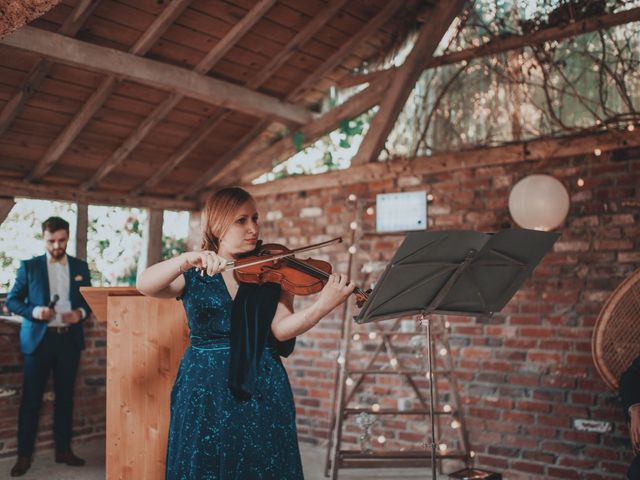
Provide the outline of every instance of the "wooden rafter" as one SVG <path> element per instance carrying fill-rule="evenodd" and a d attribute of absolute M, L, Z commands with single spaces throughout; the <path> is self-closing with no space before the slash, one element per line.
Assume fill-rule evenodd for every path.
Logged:
<path fill-rule="evenodd" d="M 46 60 L 42 60 L 37 62 L 20 88 L 7 102 L 0 112 L 0 136 L 10 127 L 13 121 L 21 112 L 24 106 L 33 93 L 38 89 L 43 80 L 49 72 L 53 62 Z M 99 0 L 84 0 L 78 4 L 57 32 L 62 35 L 75 36 L 88 17 L 89 17 L 98 4 Z"/>
<path fill-rule="evenodd" d="M 273 194 L 339 187 L 358 183 L 373 182 L 406 176 L 431 174 L 471 168 L 511 164 L 530 161 L 545 161 L 551 158 L 593 154 L 595 147 L 604 152 L 628 148 L 640 147 L 640 128 L 630 132 L 626 131 L 604 132 L 580 136 L 572 136 L 535 140 L 496 147 L 486 147 L 454 152 L 441 153 L 431 156 L 412 159 L 395 159 L 391 161 L 369 163 L 353 166 L 348 169 L 315 175 L 296 176 L 258 185 L 246 185 L 253 195 L 264 196 Z"/>
<path fill-rule="evenodd" d="M 271 116 L 296 124 L 304 124 L 314 117 L 306 108 L 293 104 L 283 102 L 278 99 L 234 84 L 198 74 L 189 70 L 146 58 L 142 58 L 117 50 L 79 41 L 31 27 L 24 27 L 1 41 L 6 45 L 36 53 L 61 63 L 120 77 L 142 84 L 177 93 L 208 103 L 240 111 L 253 116 Z"/>
<path fill-rule="evenodd" d="M 340 9 L 346 2 L 346 0 L 333 0 L 321 13 L 316 16 L 288 42 L 286 46 L 274 57 L 255 75 L 245 83 L 246 88 L 256 89 L 265 83 L 302 45 L 313 37 Z M 138 194 L 156 185 L 172 171 L 204 140 L 209 136 L 218 125 L 225 121 L 231 112 L 227 111 L 215 112 L 206 123 L 209 127 L 205 129 L 200 128 L 188 139 L 181 146 L 164 164 L 158 171 L 143 184 L 135 189 L 130 193 Z M 224 165 L 223 161 L 231 157 L 226 153 L 222 158 L 217 160 L 212 167 L 216 169 Z M 249 143 L 246 136 L 238 144 L 245 146 Z M 251 129 L 251 139 L 255 138 L 256 129 L 255 127 Z M 262 121 L 258 124 L 264 128 L 269 122 Z M 235 145 L 231 152 L 240 152 Z"/>
<path fill-rule="evenodd" d="M 633 22 L 640 21 L 640 7 L 621 12 L 592 17 L 564 25 L 545 28 L 528 35 L 515 35 L 504 38 L 498 38 L 481 46 L 470 48 L 429 59 L 424 67 L 428 69 L 474 59 L 518 49 L 525 47 L 538 45 L 550 41 L 558 41 L 587 33 Z M 342 88 L 358 85 L 395 72 L 398 68 L 394 68 L 346 77 L 339 82 L 338 86 Z"/>
<path fill-rule="evenodd" d="M 392 0 L 369 22 L 348 40 L 332 55 L 326 60 L 292 92 L 287 97 L 287 101 L 293 101 L 298 98 L 312 85 L 338 66 L 351 52 L 355 47 L 365 41 L 371 35 L 380 29 L 393 15 L 401 7 L 402 2 L 398 0 Z M 184 198 L 194 196 L 198 191 L 221 181 L 227 175 L 240 169 L 242 165 L 246 165 L 246 153 L 254 151 L 261 132 L 270 124 L 266 121 L 262 121 L 259 129 L 255 128 L 241 139 L 239 143 L 244 147 L 235 149 L 215 163 L 201 178 L 199 182 L 193 185 L 180 196 Z M 270 167 L 274 158 L 265 152 L 261 152 L 258 156 L 252 157 L 251 166 L 259 164 L 265 169 Z M 290 139 L 282 139 L 278 143 L 283 142 L 295 152 Z M 236 177 L 222 183 L 232 183 L 241 177 L 239 171 Z M 304 138 L 310 142 L 315 141 L 317 138 Z M 342 118 L 337 120 L 333 127 L 335 128 Z"/>
<path fill-rule="evenodd" d="M 153 111 L 108 159 L 104 162 L 96 173 L 87 181 L 81 185 L 82 189 L 87 190 L 93 187 L 111 171 L 123 162 L 133 150 L 147 135 L 185 96 L 177 94 L 172 94 Z M 243 36 L 274 4 L 276 0 L 262 0 L 237 23 L 207 54 L 193 70 L 200 74 L 206 74 Z M 225 114 L 217 121 L 206 120 L 188 140 L 183 143 L 180 147 L 163 165 L 160 169 L 141 186 L 132 191 L 131 195 L 140 195 L 144 189 L 156 184 L 188 156 L 204 138 L 206 138 L 212 129 L 226 119 Z"/>
<path fill-rule="evenodd" d="M 109 75 L 100 84 L 96 90 L 84 104 L 71 121 L 54 141 L 37 164 L 26 177 L 25 181 L 35 181 L 39 180 L 50 171 L 79 134 L 116 88 L 117 84 L 115 76 Z M 173 22 L 184 10 L 189 4 L 191 0 L 177 0 L 166 7 L 151 25 L 140 37 L 129 51 L 134 55 L 144 55 Z"/>
<path fill-rule="evenodd" d="M 48 185 L 28 183 L 21 181 L 4 179 L 0 178 L 0 190 L 3 194 L 18 197 L 22 197 L 65 201 L 98 205 L 109 205 L 178 210 L 199 210 L 199 204 L 194 201 L 177 200 L 172 198 L 151 196 L 133 196 L 116 192 L 107 191 L 103 192 L 84 192 L 66 185 Z"/>
<path fill-rule="evenodd" d="M 374 161 L 384 146 L 387 136 L 392 129 L 410 94 L 416 82 L 424 69 L 425 59 L 432 57 L 435 50 L 452 22 L 460 12 L 467 0 L 452 0 L 447 2 L 437 2 L 429 12 L 428 19 L 423 25 L 410 54 L 394 75 L 389 88 L 380 104 L 379 110 L 373 119 L 369 129 L 351 163 L 353 165 Z"/>

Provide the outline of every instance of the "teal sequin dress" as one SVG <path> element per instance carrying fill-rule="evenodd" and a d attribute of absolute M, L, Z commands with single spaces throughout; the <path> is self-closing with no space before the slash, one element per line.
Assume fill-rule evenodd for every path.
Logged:
<path fill-rule="evenodd" d="M 286 372 L 275 349 L 268 345 L 261 359 L 253 396 L 247 400 L 237 400 L 228 387 L 230 351 L 229 339 L 231 314 L 233 301 L 220 274 L 210 277 L 201 277 L 193 268 L 184 274 L 186 284 L 182 297 L 189 324 L 191 344 L 184 354 L 171 395 L 171 416 L 166 463 L 166 480 L 298 480 L 303 478 L 297 435 L 293 397 Z"/>

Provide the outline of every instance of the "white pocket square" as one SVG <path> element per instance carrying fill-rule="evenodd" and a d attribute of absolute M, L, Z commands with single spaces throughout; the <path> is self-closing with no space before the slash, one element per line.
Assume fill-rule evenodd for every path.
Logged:
<path fill-rule="evenodd" d="M 83 276 L 81 275 L 77 275 L 74 277 L 74 281 L 79 282 L 77 281 L 81 281 L 83 280 Z"/>

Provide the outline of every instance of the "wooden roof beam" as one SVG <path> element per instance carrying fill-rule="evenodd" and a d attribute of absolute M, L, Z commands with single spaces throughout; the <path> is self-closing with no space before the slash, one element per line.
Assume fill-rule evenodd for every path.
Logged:
<path fill-rule="evenodd" d="M 133 196 L 117 192 L 108 191 L 96 192 L 83 192 L 71 185 L 52 185 L 34 184 L 16 180 L 0 179 L 0 190 L 5 195 L 20 197 L 66 201 L 96 205 L 108 205 L 175 210 L 198 210 L 201 206 L 195 201 L 188 201 L 165 197 L 149 196 Z"/>
<path fill-rule="evenodd" d="M 52 143 L 38 163 L 30 172 L 24 180 L 28 181 L 35 181 L 39 180 L 50 171 L 86 125 L 113 92 L 117 85 L 115 76 L 110 75 L 100 83 L 96 90 L 84 104 L 71 121 Z M 130 52 L 135 55 L 144 55 L 173 22 L 187 7 L 191 0 L 176 0 L 168 5 L 141 36 L 131 48 Z"/>
<path fill-rule="evenodd" d="M 369 22 L 347 41 L 332 55 L 324 62 L 293 91 L 287 97 L 287 101 L 292 101 L 298 98 L 312 85 L 338 66 L 350 53 L 353 49 L 382 27 L 402 5 L 402 0 L 390 0 L 383 9 Z M 239 143 L 243 148 L 239 149 L 235 148 L 218 161 L 203 175 L 198 183 L 193 185 L 181 195 L 182 199 L 194 195 L 200 190 L 221 181 L 225 175 L 234 174 L 238 179 L 241 172 L 236 172 L 242 165 L 247 163 L 245 157 L 248 152 L 253 152 L 261 132 L 268 126 L 269 122 L 263 121 L 260 128 L 255 128 L 241 139 Z M 263 169 L 267 169 L 271 167 L 270 153 L 262 152 L 258 157 L 252 157 L 251 165 L 260 163 Z M 309 139 L 310 143 L 318 139 Z M 279 142 L 288 142 L 284 139 Z M 264 166 L 264 161 L 269 164 Z M 227 182 L 235 182 L 234 179 Z"/>
<path fill-rule="evenodd" d="M 102 163 L 94 175 L 79 187 L 85 191 L 93 188 L 115 168 L 120 165 L 157 124 L 161 122 L 166 116 L 185 96 L 173 93 L 157 106 L 107 160 Z M 225 37 L 213 47 L 193 70 L 200 74 L 206 74 L 218 60 L 222 58 L 235 44 L 274 4 L 276 0 L 262 0 L 239 22 L 231 29 Z M 205 138 L 208 132 L 207 127 L 211 122 L 205 121 L 194 133 L 163 166 L 160 170 L 153 175 L 147 182 L 151 182 L 169 169 L 167 164 L 173 163 L 178 164 L 197 146 L 191 139 L 197 139 L 198 142 Z M 142 188 L 138 188 L 130 194 L 137 195 L 141 193 Z"/>
<path fill-rule="evenodd" d="M 431 58 L 426 62 L 425 69 L 428 69 L 474 59 L 518 49 L 524 47 L 538 45 L 548 41 L 558 41 L 587 33 L 633 22 L 640 21 L 640 7 L 616 13 L 600 15 L 577 21 L 569 24 L 545 28 L 528 35 L 514 35 L 504 38 L 497 38 L 483 45 Z M 398 69 L 396 67 L 347 77 L 337 83 L 339 87 L 344 88 L 353 86 L 372 81 L 380 76 L 392 74 Z"/>
<path fill-rule="evenodd" d="M 49 72 L 53 62 L 46 60 L 40 60 L 32 69 L 22 85 L 19 91 L 14 94 L 5 105 L 0 112 L 0 136 L 10 127 L 14 120 L 21 112 L 28 99 L 39 87 L 43 80 Z M 84 0 L 78 4 L 58 30 L 60 35 L 75 36 L 88 17 L 89 17 L 98 4 L 99 0 Z"/>
<path fill-rule="evenodd" d="M 24 27 L 1 41 L 4 44 L 42 55 L 58 62 L 123 78 L 135 82 L 184 95 L 208 103 L 243 112 L 256 117 L 271 116 L 296 124 L 304 124 L 313 118 L 312 113 L 303 107 L 283 102 L 278 99 L 234 84 L 198 74 L 183 68 L 144 58 L 117 50 L 71 39 L 52 33 L 30 27 Z"/>
<path fill-rule="evenodd" d="M 384 145 L 386 140 L 406 102 L 414 86 L 424 69 L 425 59 L 430 58 L 453 21 L 462 9 L 467 0 L 452 0 L 447 2 L 438 2 L 430 9 L 427 19 L 422 27 L 411 52 L 403 64 L 393 76 L 390 86 L 380 104 L 379 110 L 373 119 L 368 132 L 364 138 L 356 155 L 352 160 L 351 166 L 376 160 Z"/>
<path fill-rule="evenodd" d="M 258 185 L 245 185 L 254 196 L 265 196 L 280 193 L 287 193 L 339 187 L 366 182 L 375 182 L 403 176 L 425 175 L 470 168 L 512 164 L 524 162 L 543 161 L 552 158 L 580 155 L 592 155 L 595 148 L 599 148 L 603 152 L 628 148 L 640 147 L 640 128 L 631 132 L 627 131 L 602 132 L 585 135 L 541 139 L 495 147 L 487 147 L 443 153 L 412 159 L 396 159 L 392 161 L 368 163 L 322 174 L 294 176 Z"/>
<path fill-rule="evenodd" d="M 316 16 L 288 42 L 286 46 L 261 69 L 258 73 L 245 83 L 246 88 L 256 89 L 265 83 L 302 45 L 313 37 L 345 4 L 347 0 L 334 0 Z M 143 184 L 133 190 L 131 194 L 138 194 L 156 185 L 169 174 L 204 140 L 212 133 L 214 129 L 230 115 L 229 111 L 215 112 L 212 117 L 206 122 L 206 129 L 199 128 L 163 165 L 158 171 Z M 241 151 L 236 144 L 232 150 L 215 161 L 214 165 L 208 170 L 216 169 L 234 157 L 230 156 L 231 152 L 236 155 Z M 262 121 L 257 124 L 263 127 L 259 130 L 252 128 L 250 139 L 254 139 L 269 122 Z M 248 145 L 247 134 L 238 143 L 243 148 Z"/>

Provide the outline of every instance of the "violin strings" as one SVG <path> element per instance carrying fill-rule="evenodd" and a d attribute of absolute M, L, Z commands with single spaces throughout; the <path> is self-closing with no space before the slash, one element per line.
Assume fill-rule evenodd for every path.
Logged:
<path fill-rule="evenodd" d="M 325 279 L 329 277 L 329 274 L 311 265 L 308 265 L 294 258 L 285 258 L 286 261 L 295 264 L 302 269 L 315 273 L 324 277 Z M 366 298 L 369 296 L 358 287 L 356 286 L 354 290 L 357 293 L 364 296 Z"/>

